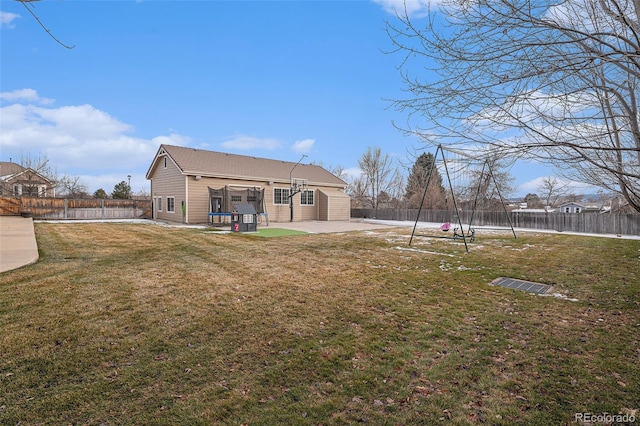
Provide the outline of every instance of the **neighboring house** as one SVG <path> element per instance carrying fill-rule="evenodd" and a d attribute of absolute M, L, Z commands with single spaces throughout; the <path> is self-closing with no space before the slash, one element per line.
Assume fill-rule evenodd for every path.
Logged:
<path fill-rule="evenodd" d="M 346 183 L 320 166 L 218 152 L 168 145 L 161 145 L 145 176 L 151 181 L 151 194 L 153 201 L 153 219 L 187 223 L 207 223 L 219 221 L 232 211 L 234 203 L 252 203 L 258 212 L 266 215 L 270 221 L 282 222 L 291 220 L 290 198 L 293 179 L 304 189 L 293 195 L 293 221 L 316 220 L 350 220 L 350 198 L 345 193 Z"/>
<path fill-rule="evenodd" d="M 11 162 L 0 162 L 0 196 L 51 197 L 55 197 L 55 183 L 31 168 L 26 168 L 18 164 Z"/>
<path fill-rule="evenodd" d="M 604 210 L 599 205 L 591 204 L 585 204 L 573 202 L 565 203 L 557 207 L 556 212 L 561 213 L 600 213 Z"/>

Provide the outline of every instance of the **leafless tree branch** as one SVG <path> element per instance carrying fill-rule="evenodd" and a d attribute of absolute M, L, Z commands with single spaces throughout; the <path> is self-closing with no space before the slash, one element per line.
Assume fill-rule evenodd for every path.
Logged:
<path fill-rule="evenodd" d="M 501 0 L 446 0 L 439 10 L 433 10 L 424 21 L 411 19 L 406 12 L 387 24 L 387 32 L 394 47 L 390 53 L 401 55 L 400 69 L 407 94 L 407 98 L 394 100 L 395 107 L 408 115 L 408 125 L 398 127 L 405 132 L 419 136 L 427 146 L 457 147 L 487 158 L 529 158 L 558 165 L 565 177 L 604 188 L 622 195 L 635 210 L 640 211 L 640 12 L 640 0 Z"/>

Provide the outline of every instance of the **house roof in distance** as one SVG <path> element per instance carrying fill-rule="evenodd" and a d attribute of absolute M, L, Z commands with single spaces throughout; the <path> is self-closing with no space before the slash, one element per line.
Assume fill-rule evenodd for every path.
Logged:
<path fill-rule="evenodd" d="M 297 165 L 293 162 L 227 153 L 163 144 L 159 149 L 147 173 L 146 178 L 150 179 L 161 158 L 168 156 L 184 175 L 195 176 L 226 178 L 246 180 L 269 181 L 289 184 L 290 178 L 307 179 L 309 184 L 317 184 L 345 188 L 346 183 L 322 167 L 315 165 L 301 163 Z"/>
<path fill-rule="evenodd" d="M 21 173 L 26 169 L 24 167 L 18 164 L 12 162 L 8 162 L 0 161 L 0 177 L 4 178 L 8 178 L 12 176 Z"/>
<path fill-rule="evenodd" d="M 33 182 L 37 180 L 48 184 L 52 183 L 52 180 L 33 169 L 11 162 L 0 162 L 0 180 L 7 182 L 20 180 Z"/>

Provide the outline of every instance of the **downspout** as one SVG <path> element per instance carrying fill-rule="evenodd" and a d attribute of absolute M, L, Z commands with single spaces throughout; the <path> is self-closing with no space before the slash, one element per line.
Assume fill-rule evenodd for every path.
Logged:
<path fill-rule="evenodd" d="M 188 206 L 187 201 L 189 198 L 189 176 L 185 176 L 185 199 L 182 203 L 183 219 L 184 223 L 187 224 L 189 223 L 188 212 Z"/>
<path fill-rule="evenodd" d="M 156 220 L 155 201 L 154 193 L 153 188 L 153 178 L 151 178 L 150 190 L 151 202 L 151 206 L 152 220 Z"/>

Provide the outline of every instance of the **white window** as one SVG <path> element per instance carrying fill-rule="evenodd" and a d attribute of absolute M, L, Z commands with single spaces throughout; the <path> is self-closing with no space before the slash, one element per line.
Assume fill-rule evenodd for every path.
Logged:
<path fill-rule="evenodd" d="M 161 212 L 162 210 L 162 197 L 157 197 L 156 200 L 156 210 L 157 212 Z"/>
<path fill-rule="evenodd" d="M 286 188 L 274 188 L 274 204 L 287 205 L 289 204 L 289 199 L 290 189 Z"/>
<path fill-rule="evenodd" d="M 166 205 L 167 212 L 171 213 L 175 213 L 175 197 L 167 197 L 167 207 Z"/>
<path fill-rule="evenodd" d="M 306 190 L 301 192 L 300 204 L 303 205 L 314 205 L 314 191 L 312 190 Z"/>

